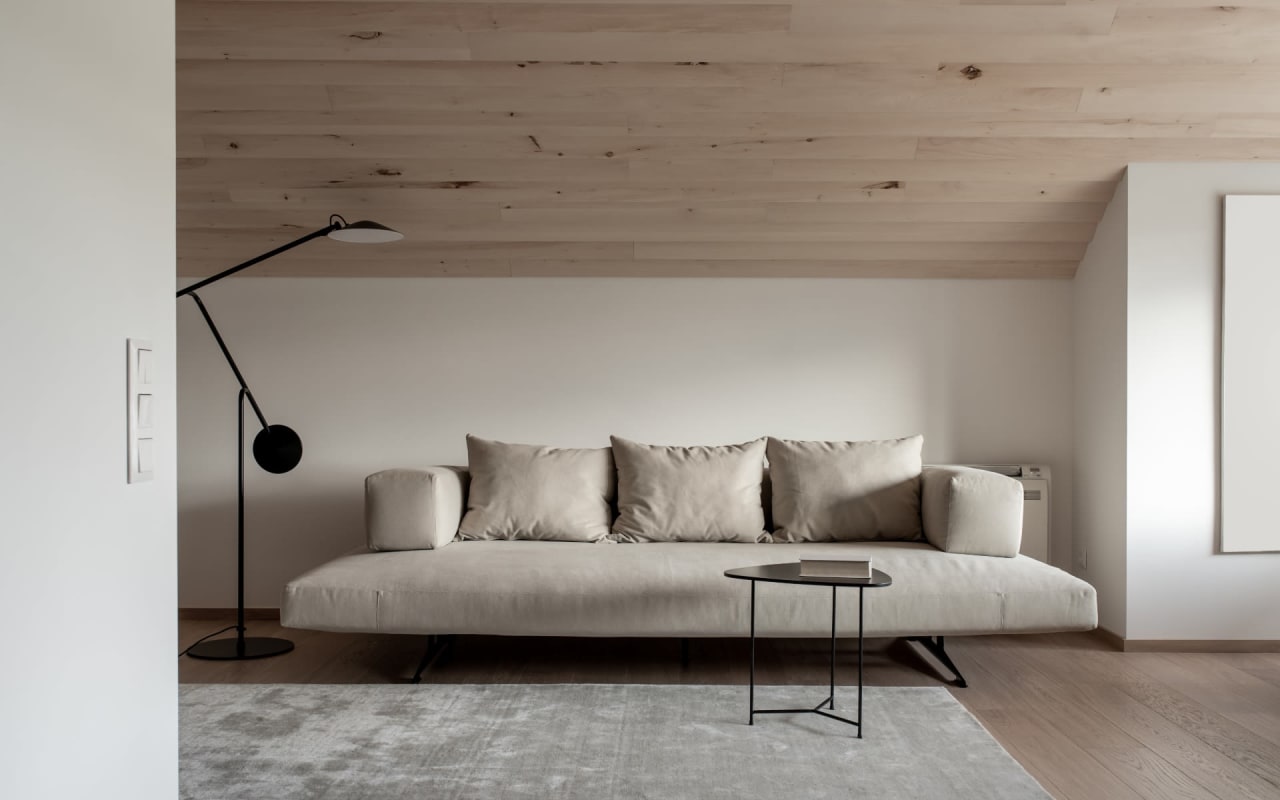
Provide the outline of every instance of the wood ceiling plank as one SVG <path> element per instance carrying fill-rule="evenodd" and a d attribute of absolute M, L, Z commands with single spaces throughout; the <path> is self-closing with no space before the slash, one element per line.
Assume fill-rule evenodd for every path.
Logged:
<path fill-rule="evenodd" d="M 357 158 L 353 159 L 284 159 L 265 161 L 246 159 L 200 159 L 179 165 L 180 182 L 188 187 L 233 186 L 239 189 L 269 189 L 274 193 L 291 189 L 362 188 L 383 188 L 391 190 L 419 187 L 453 190 L 464 189 L 477 182 L 553 182 L 557 184 L 603 184 L 624 183 L 628 177 L 628 164 L 616 159 L 456 159 L 414 158 L 387 160 Z"/>
<path fill-rule="evenodd" d="M 1051 222 L 1097 223 L 1106 207 L 1104 203 L 980 203 L 909 203 L 887 204 L 857 203 L 771 203 L 766 205 L 766 217 L 769 222 L 781 224 L 827 222 Z"/>
<path fill-rule="evenodd" d="M 1032 182 L 944 181 L 939 182 L 911 181 L 903 182 L 900 192 L 903 201 L 932 203 L 947 202 L 968 203 L 972 202 L 1083 203 L 1107 202 L 1111 199 L 1115 186 L 1115 181 L 1057 181 Z"/>
<path fill-rule="evenodd" d="M 1014 181 L 1039 182 L 1060 180 L 1079 181 L 1115 181 L 1123 174 L 1124 162 L 1095 160 L 1065 162 L 1061 159 L 1044 158 L 1035 160 L 1002 159 L 998 161 L 966 159 L 946 160 L 936 159 L 882 160 L 795 159 L 779 160 L 774 164 L 772 177 L 777 180 L 795 181 L 822 180 L 864 181 L 870 183 L 923 180 L 942 181 Z M 632 167 L 633 176 L 641 165 L 635 163 Z"/>
<path fill-rule="evenodd" d="M 1125 7 L 1117 10 L 1113 30 L 1116 34 L 1136 34 L 1152 36 L 1205 33 L 1239 35 L 1252 34 L 1262 30 L 1273 30 L 1280 25 L 1280 7 L 1263 2 L 1237 5 L 1211 4 L 1189 7 Z"/>
<path fill-rule="evenodd" d="M 465 215 L 423 213 L 415 215 L 400 212 L 380 219 L 416 241 L 429 242 L 683 242 L 824 243 L 1088 243 L 1094 225 L 1085 223 L 891 223 L 794 223 L 773 225 L 702 218 L 634 219 L 609 223 L 577 219 L 555 222 L 464 222 Z M 227 231 L 244 237 L 255 231 L 265 236 L 291 232 L 295 237 L 318 227 L 312 222 L 267 224 L 259 213 L 255 225 L 252 212 L 220 211 L 194 211 L 183 213 L 180 230 L 198 232 Z"/>
<path fill-rule="evenodd" d="M 408 32 L 466 31 L 558 32 L 569 33 L 626 32 L 684 33 L 695 32 L 748 33 L 787 31 L 792 13 L 789 4 L 735 4 L 649 3 L 627 4 L 563 3 L 515 3 L 387 2 L 345 3 L 323 2 L 264 2 L 246 3 L 224 0 L 191 0 L 178 4 L 177 27 L 178 32 L 218 33 L 230 42 L 257 41 L 264 35 L 283 32 L 295 36 L 321 31 L 360 34 L 380 33 L 391 36 Z"/>
<path fill-rule="evenodd" d="M 295 237 L 323 227 L 328 221 L 328 216 L 313 209 L 295 207 L 274 209 L 268 217 L 260 209 L 233 207 L 229 204 L 221 207 L 179 207 L 177 217 L 178 228 L 184 230 L 207 230 L 230 229 L 240 231 L 260 229 L 269 233 L 292 233 Z M 419 217 L 426 223 L 417 225 L 420 230 L 466 226 L 498 225 L 503 220 L 501 208 L 496 205 L 469 204 L 461 206 L 431 209 L 429 214 L 416 215 L 401 209 L 386 209 L 386 213 L 379 215 L 382 219 L 396 219 L 399 225 L 412 226 Z M 349 218 L 356 216 L 359 209 L 343 206 L 339 212 Z"/>
<path fill-rule="evenodd" d="M 388 109 L 345 111 L 309 110 L 204 110 L 179 111 L 178 128 L 185 134 L 345 134 L 406 135 L 444 133 L 460 135 L 496 129 L 515 129 L 525 133 L 556 132 L 592 135 L 701 136 L 942 136 L 1051 137 L 1068 132 L 1075 138 L 1193 138 L 1213 136 L 1269 136 L 1276 132 L 1280 114 L 1237 112 L 1226 114 L 1201 113 L 1051 112 L 1024 111 L 1004 112 L 801 112 L 595 111 L 412 110 Z"/>
<path fill-rule="evenodd" d="M 1103 159 L 1123 162 L 1275 159 L 1280 158 L 1280 139 L 1251 138 L 1141 139 L 1031 138 L 965 137 L 961 138 L 920 138 L 917 159 L 956 159 L 960 158 L 993 159 L 1015 158 L 1022 159 L 1049 158 L 1067 153 L 1074 159 Z"/>
<path fill-rule="evenodd" d="M 1078 261 L 1086 248 L 1083 243 L 957 243 L 899 242 L 893 243 L 837 242 L 782 243 L 740 242 L 642 242 L 635 245 L 636 260 L 729 260 L 784 261 L 788 260 L 927 261 Z"/>
<path fill-rule="evenodd" d="M 286 29 L 250 28 L 235 30 L 176 30 L 176 53 L 180 60 L 308 60 L 312 61 L 386 59 L 421 61 L 441 61 L 468 60 L 472 57 L 469 34 L 455 30 L 446 31 L 396 28 L 388 31 L 290 28 Z"/>
<path fill-rule="evenodd" d="M 560 259 L 464 260 L 423 257 L 416 259 L 364 259 L 356 266 L 348 260 L 308 258 L 278 259 L 254 272 L 255 277 L 506 277 L 687 277 L 894 278 L 928 279 L 943 278 L 985 279 L 1069 279 L 1075 273 L 1075 261 L 718 261 L 684 261 L 584 260 Z M 186 259 L 179 260 L 179 276 L 192 278 L 208 276 L 226 268 L 227 261 Z"/>
<path fill-rule="evenodd" d="M 1266 114 L 1256 113 L 1242 114 L 1231 113 L 1215 115 L 1211 136 L 1218 137 L 1250 138 L 1257 137 L 1280 137 L 1280 114 Z"/>
<path fill-rule="evenodd" d="M 740 135 L 745 132 L 766 135 L 833 135 L 1050 137 L 1068 132 L 1077 137 L 1166 137 L 1181 138 L 1210 135 L 1216 131 L 1216 116 L 1209 114 L 1155 114 L 1051 112 L 1029 111 L 995 112 L 948 112 L 944 114 L 917 110 L 904 112 L 747 112 L 713 113 L 657 110 L 630 114 L 630 132 L 642 135 L 655 135 L 697 132 L 706 135 Z"/>
<path fill-rule="evenodd" d="M 931 82 L 957 85 L 982 84 L 1009 87 L 1041 87 L 1086 88 L 1115 87 L 1154 89 L 1183 88 L 1190 90 L 1218 87 L 1259 90 L 1266 90 L 1280 81 L 1280 64 L 1211 63 L 1203 64 L 1103 63 L 975 63 L 969 60 L 937 64 L 930 72 Z M 840 83 L 844 65 L 815 65 L 805 68 L 783 64 L 783 81 L 790 85 Z M 975 66 L 981 71 L 976 74 L 970 68 Z"/>
<path fill-rule="evenodd" d="M 611 261 L 591 262 L 514 260 L 510 262 L 511 275 L 518 277 L 609 277 L 790 278 L 894 278 L 927 279 L 950 278 L 981 279 L 1065 279 L 1073 277 L 1076 266 L 1074 261 L 1043 262 L 957 261 L 660 261 Z"/>
<path fill-rule="evenodd" d="M 450 135 L 422 136 L 342 135 L 248 136 L 209 135 L 202 138 L 206 155 L 242 159 L 339 159 L 359 153 L 362 158 L 386 159 L 409 158 L 428 153 L 437 158 L 522 158 L 553 160 L 564 158 L 647 159 L 776 159 L 799 158 L 857 159 L 910 159 L 916 151 L 915 137 L 811 137 L 763 138 L 655 137 L 628 136 L 616 137 L 572 136 L 548 131 L 540 136 L 512 132 L 462 137 Z"/>
<path fill-rule="evenodd" d="M 262 264 L 252 272 L 250 279 L 264 277 L 509 277 L 512 273 L 511 262 L 505 259 L 468 259 L 423 257 L 412 260 L 373 258 L 367 256 L 357 259 L 278 258 Z M 239 257 L 229 253 L 226 259 L 202 259 L 183 257 L 178 260 L 178 276 L 187 278 L 207 277 L 225 269 Z"/>
<path fill-rule="evenodd" d="M 441 242 L 403 240 L 394 247 L 377 248 L 377 260 L 417 261 L 422 260 L 486 261 L 516 258 L 529 259 L 628 260 L 634 258 L 634 244 L 627 242 Z M 268 232 L 258 229 L 239 231 L 217 231 L 182 229 L 178 234 L 180 246 L 186 256 L 192 257 L 194 263 L 211 263 L 234 264 L 269 247 L 286 243 L 295 237 L 292 233 Z M 338 242 L 325 253 L 313 253 L 310 257 L 344 261 L 348 263 L 374 260 L 367 249 L 362 255 L 347 257 Z"/>
<path fill-rule="evenodd" d="M 250 87 L 228 86 L 208 86 L 193 90 L 185 90 L 178 94 L 176 101 L 178 111 L 205 110 L 209 109 L 241 111 L 265 110 L 272 111 L 330 111 L 331 106 L 328 88 L 323 86 L 260 86 Z"/>
<path fill-rule="evenodd" d="M 572 87 L 757 87 L 782 84 L 783 65 L 769 64 L 647 63 L 480 61 L 328 61 L 226 60 L 182 62 L 177 77 L 180 87 L 277 85 L 282 86 L 327 86 Z"/>
<path fill-rule="evenodd" d="M 504 129 L 536 134 L 552 131 L 591 135 L 625 135 L 631 131 L 631 115 L 626 112 L 550 112 L 466 111 L 450 110 L 428 111 L 358 111 L 354 112 L 255 110 L 245 111 L 199 110 L 179 112 L 177 123 L 183 133 L 209 134 L 272 135 L 304 134 L 309 135 L 345 134 L 404 135 L 443 133 L 458 135 Z"/>
<path fill-rule="evenodd" d="M 604 61 L 655 62 L 695 61 L 749 63 L 918 63 L 923 52 L 939 63 L 962 62 L 966 64 L 1001 63 L 1158 64 L 1279 64 L 1280 56 L 1272 29 L 1266 28 L 1239 33 L 1193 31 L 1154 37 L 1143 32 L 1101 35 L 1030 34 L 1002 36 L 958 32 L 921 35 L 899 34 L 649 34 L 603 33 L 589 35 L 491 32 L 466 34 L 473 58 L 480 60 Z"/>
<path fill-rule="evenodd" d="M 1100 35 L 1109 33 L 1116 14 L 1115 6 L 1107 4 L 1068 6 L 911 6 L 829 2 L 825 0 L 794 0 L 790 30 L 799 33 L 829 33 L 833 32 L 903 34 L 973 34 Z"/>
<path fill-rule="evenodd" d="M 1262 90 L 1257 86 L 1224 83 L 1217 86 L 1168 86 L 1157 88 L 1110 86 L 1086 89 L 1082 95 L 1079 109 L 1084 112 L 1100 111 L 1107 112 L 1130 110 L 1138 112 L 1163 112 L 1183 110 L 1195 113 L 1236 112 L 1280 113 L 1280 94 L 1272 90 Z M 1277 86 L 1280 80 L 1267 85 Z"/>
<path fill-rule="evenodd" d="M 345 189 L 318 187 L 283 188 L 233 185 L 227 186 L 232 201 L 249 203 L 281 200 L 327 207 L 324 198 L 343 196 L 354 198 L 375 198 L 413 208 L 472 203 L 507 205 L 530 204 L 554 205 L 617 204 L 682 204 L 694 206 L 773 202 L 906 203 L 1106 203 L 1114 190 L 1114 181 L 1098 181 L 1026 183 L 975 182 L 906 182 L 896 187 L 869 186 L 861 183 L 756 181 L 683 185 L 619 183 L 615 184 L 464 181 L 443 181 L 389 185 L 354 181 L 335 185 Z"/>
<path fill-rule="evenodd" d="M 571 111 L 589 107 L 605 111 L 644 113 L 655 107 L 668 112 L 742 112 L 763 111 L 813 113 L 837 111 L 856 112 L 898 112 L 926 107 L 939 111 L 1076 111 L 1080 100 L 1080 90 L 1055 88 L 988 89 L 973 87 L 959 92 L 947 87 L 924 88 L 877 85 L 855 93 L 838 89 L 704 88 L 676 87 L 670 89 L 599 87 L 544 87 L 536 91 L 510 87 L 409 87 L 339 86 L 330 88 L 332 107 L 338 111 L 393 109 L 407 110 Z M 215 107 L 199 105 L 202 87 L 191 91 L 184 108 Z M 256 90 L 246 87 L 248 95 Z"/>

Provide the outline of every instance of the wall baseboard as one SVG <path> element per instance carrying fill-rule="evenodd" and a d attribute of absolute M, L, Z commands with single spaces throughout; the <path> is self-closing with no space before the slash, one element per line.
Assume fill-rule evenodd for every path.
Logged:
<path fill-rule="evenodd" d="M 179 608 L 178 613 L 179 620 L 217 621 L 224 620 L 234 620 L 236 613 L 236 608 Z M 279 620 L 280 612 L 278 608 L 245 608 L 245 616 L 246 620 Z"/>
<path fill-rule="evenodd" d="M 1271 653 L 1280 652 L 1280 640 L 1210 639 L 1183 640 L 1171 639 L 1127 639 L 1109 630 L 1100 627 L 1095 630 L 1095 635 L 1115 650 L 1140 653 Z"/>
<path fill-rule="evenodd" d="M 1095 637 L 1101 640 L 1112 649 L 1119 651 L 1125 650 L 1125 641 L 1123 637 L 1105 628 L 1099 627 L 1094 630 Z"/>
<path fill-rule="evenodd" d="M 1280 652 L 1280 640 L 1180 640 L 1126 639 L 1123 644 L 1124 652 L 1181 653 L 1271 653 Z"/>

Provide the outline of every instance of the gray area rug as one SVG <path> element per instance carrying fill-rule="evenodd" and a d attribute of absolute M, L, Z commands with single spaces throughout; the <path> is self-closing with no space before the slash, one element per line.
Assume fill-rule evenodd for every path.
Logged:
<path fill-rule="evenodd" d="M 865 697 L 865 739 L 854 739 L 854 728 L 813 715 L 768 715 L 746 725 L 746 687 L 659 685 L 425 685 L 184 685 L 181 690 L 181 797 L 202 800 L 320 798 L 336 800 L 562 798 L 582 799 L 822 798 L 1042 800 L 1050 796 L 944 688 L 868 688 Z M 815 705 L 826 687 L 758 688 L 757 706 Z M 856 708 L 856 689 L 837 689 L 837 707 L 843 713 Z"/>

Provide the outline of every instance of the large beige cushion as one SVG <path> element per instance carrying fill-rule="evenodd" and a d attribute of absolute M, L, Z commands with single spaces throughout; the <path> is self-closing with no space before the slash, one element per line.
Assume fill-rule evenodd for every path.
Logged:
<path fill-rule="evenodd" d="M 841 541 L 877 539 L 910 540 L 921 536 L 920 487 L 922 436 L 891 440 L 854 442 L 789 441 L 770 438 L 767 447 L 772 485 L 772 505 L 775 541 Z"/>
<path fill-rule="evenodd" d="M 466 513 L 458 530 L 463 540 L 520 539 L 589 542 L 602 540 L 609 535 L 614 491 L 613 466 L 609 449 L 561 449 L 544 446 L 502 443 L 468 435 L 467 440 L 471 484 Z"/>
<path fill-rule="evenodd" d="M 923 479 L 923 520 L 926 539 L 936 547 L 947 552 L 1012 558 L 1018 555 L 1022 532 L 1024 492 L 1022 484 L 1012 478 L 985 470 L 949 466 L 925 468 Z"/>
<path fill-rule="evenodd" d="M 365 518 L 368 548 L 375 551 L 391 551 L 440 548 L 448 544 L 455 538 L 462 513 L 467 477 L 463 471 L 446 467 L 432 467 L 425 469 L 393 469 L 381 471 L 366 478 Z"/>
<path fill-rule="evenodd" d="M 762 502 L 765 440 L 721 447 L 667 447 L 646 445 L 611 436 L 618 475 L 618 517 L 612 528 L 617 540 L 629 542 L 691 541 L 714 542 L 755 542 L 767 539 Z"/>

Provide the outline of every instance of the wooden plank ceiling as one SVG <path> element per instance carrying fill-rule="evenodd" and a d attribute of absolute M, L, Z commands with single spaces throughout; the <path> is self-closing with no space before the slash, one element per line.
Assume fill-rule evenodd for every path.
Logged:
<path fill-rule="evenodd" d="M 1280 159 L 1280 4 L 1209 5 L 1189 0 L 737 0 L 530 2 L 335 0 L 178 0 L 179 274 L 204 276 L 324 225 L 330 213 L 381 221 L 406 233 L 406 241 L 374 248 L 322 241 L 264 264 L 257 275 L 1070 277 L 1127 162 Z"/>

